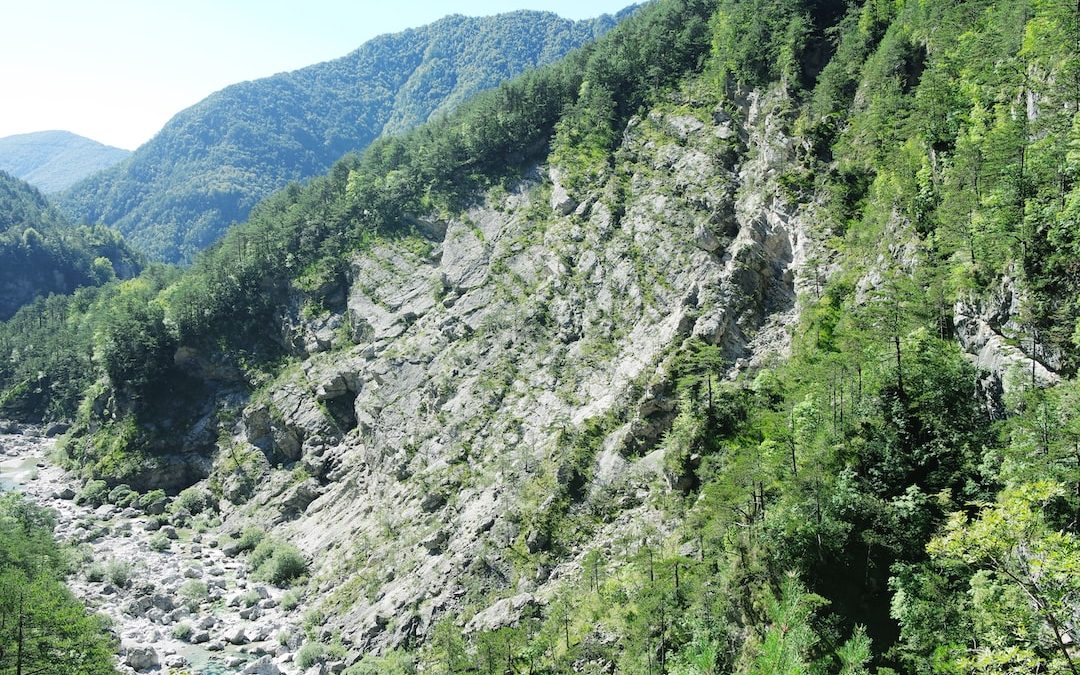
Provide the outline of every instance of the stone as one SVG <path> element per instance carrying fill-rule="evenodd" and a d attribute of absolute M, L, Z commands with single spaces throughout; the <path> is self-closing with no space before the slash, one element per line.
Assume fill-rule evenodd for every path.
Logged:
<path fill-rule="evenodd" d="M 720 249 L 722 245 L 720 240 L 714 234 L 704 227 L 700 227 L 696 229 L 694 236 L 694 244 L 700 249 L 709 253 L 714 253 Z"/>
<path fill-rule="evenodd" d="M 421 509 L 429 513 L 433 512 L 442 507 L 446 502 L 446 496 L 440 492 L 433 491 L 426 494 L 421 501 Z"/>
<path fill-rule="evenodd" d="M 516 624 L 527 609 L 537 606 L 537 599 L 531 593 L 524 593 L 513 597 L 501 599 L 475 615 L 465 627 L 467 633 L 482 631 L 490 631 Z"/>
<path fill-rule="evenodd" d="M 171 669 L 181 669 L 189 665 L 189 661 L 184 657 L 178 654 L 168 656 L 165 660 L 165 665 Z"/>
<path fill-rule="evenodd" d="M 146 671 L 157 668 L 160 664 L 160 660 L 158 655 L 154 648 L 146 645 L 132 645 L 127 648 L 124 658 L 124 663 L 136 671 Z"/>
<path fill-rule="evenodd" d="M 72 500 L 76 495 L 75 490 L 69 486 L 62 488 L 54 493 L 54 497 L 57 499 L 66 500 Z"/>
<path fill-rule="evenodd" d="M 281 675 L 281 670 L 274 662 L 270 655 L 263 656 L 240 671 L 241 675 Z"/>
<path fill-rule="evenodd" d="M 422 540 L 421 545 L 427 550 L 429 554 L 436 554 L 442 551 L 449 539 L 449 532 L 445 529 L 440 529 Z"/>
<path fill-rule="evenodd" d="M 225 633 L 224 638 L 225 640 L 234 645 L 242 645 L 246 644 L 250 641 L 246 634 L 245 628 L 242 626 L 238 626 Z"/>
<path fill-rule="evenodd" d="M 561 183 L 562 173 L 557 167 L 553 166 L 549 168 L 549 175 L 552 185 L 552 189 L 550 203 L 552 210 L 558 215 L 565 216 L 575 211 L 579 204 L 577 203 Z"/>
<path fill-rule="evenodd" d="M 55 437 L 67 432 L 71 426 L 61 422 L 54 422 L 46 427 L 44 431 L 45 436 L 49 438 Z"/>

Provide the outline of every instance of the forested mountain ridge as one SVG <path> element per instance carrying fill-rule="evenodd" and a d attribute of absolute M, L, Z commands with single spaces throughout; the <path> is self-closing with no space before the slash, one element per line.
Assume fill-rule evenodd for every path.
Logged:
<path fill-rule="evenodd" d="M 46 193 L 61 191 L 92 174 L 110 167 L 131 155 L 130 151 L 105 145 L 67 131 L 43 131 L 0 138 L 0 169 L 35 186 Z"/>
<path fill-rule="evenodd" d="M 489 17 L 450 16 L 428 26 L 375 38 L 343 58 L 228 87 L 177 115 L 155 136 L 126 161 L 71 188 L 58 201 L 73 221 L 113 225 L 149 257 L 172 262 L 186 261 L 214 241 L 233 223 L 243 221 L 255 203 L 290 182 L 320 174 L 347 152 L 361 150 L 380 135 L 398 133 L 454 108 L 474 93 L 492 87 L 525 70 L 551 62 L 610 30 L 630 9 L 618 15 L 577 22 L 565 20 L 552 13 L 521 11 Z"/>
<path fill-rule="evenodd" d="M 67 396 L 59 406 L 20 392 L 5 395 L 0 411 L 75 420 L 63 450 L 94 500 L 132 502 L 132 491 L 180 490 L 161 520 L 208 534 L 303 613 L 284 618 L 281 667 L 343 661 L 353 673 L 475 672 L 778 673 L 1076 673 L 1080 568 L 1080 273 L 1080 156 L 1080 8 L 1073 2 L 965 0 L 659 0 L 567 59 L 521 76 L 410 132 L 379 140 L 321 177 L 277 192 L 184 272 L 161 270 L 54 303 L 38 322 L 25 310 L 0 330 L 31 362 L 0 360 L 0 384 L 6 393 L 29 373 Z M 251 608 L 229 611 L 229 627 L 253 628 L 265 606 L 253 595 Z M 202 599 L 199 613 L 221 611 Z"/>
<path fill-rule="evenodd" d="M 138 273 L 140 266 L 138 259 L 125 245 L 117 233 L 103 227 L 72 227 L 34 187 L 0 171 L 0 320 L 7 320 L 21 307 L 37 298 L 54 293 L 67 294 L 82 286 L 102 284 L 117 278 L 128 278 Z"/>

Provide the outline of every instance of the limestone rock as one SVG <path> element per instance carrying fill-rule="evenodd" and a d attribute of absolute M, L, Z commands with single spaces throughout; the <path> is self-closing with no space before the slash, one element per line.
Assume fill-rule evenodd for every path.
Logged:
<path fill-rule="evenodd" d="M 249 643 L 250 641 L 243 626 L 236 626 L 224 634 L 224 639 L 231 644 L 236 645 L 243 645 Z"/>
<path fill-rule="evenodd" d="M 142 672 L 157 668 L 160 664 L 160 660 L 158 655 L 154 648 L 146 645 L 133 645 L 126 648 L 126 652 L 124 656 L 124 663 L 135 670 Z"/>
<path fill-rule="evenodd" d="M 281 675 L 281 670 L 274 662 L 270 655 L 264 655 L 239 672 L 243 675 Z"/>

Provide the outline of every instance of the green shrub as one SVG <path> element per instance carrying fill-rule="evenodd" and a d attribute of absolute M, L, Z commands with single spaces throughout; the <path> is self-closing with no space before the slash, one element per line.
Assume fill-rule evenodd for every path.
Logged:
<path fill-rule="evenodd" d="M 206 583 L 200 580 L 193 579 L 186 582 L 179 588 L 178 593 L 180 597 L 184 600 L 186 606 L 194 612 L 198 607 L 200 603 L 208 597 L 208 588 Z"/>
<path fill-rule="evenodd" d="M 132 571 L 131 565 L 124 561 L 112 560 L 105 567 L 105 575 L 109 582 L 118 587 L 127 587 L 130 582 Z"/>
<path fill-rule="evenodd" d="M 314 642 L 308 641 L 298 651 L 295 658 L 296 665 L 302 670 L 306 670 L 312 666 L 329 661 L 344 659 L 347 655 L 344 649 L 340 644 L 328 645 L 318 642 Z"/>
<path fill-rule="evenodd" d="M 255 569 L 255 576 L 277 586 L 284 586 L 307 573 L 307 563 L 302 554 L 295 546 L 278 542 L 274 542 L 270 556 L 262 559 Z"/>
<path fill-rule="evenodd" d="M 345 670 L 345 675 L 413 675 L 417 672 L 413 657 L 406 652 L 394 650 L 380 656 L 369 654 L 365 655 L 359 662 Z"/>
<path fill-rule="evenodd" d="M 109 494 L 107 484 L 101 480 L 91 480 L 86 483 L 75 499 L 76 504 L 85 505 L 99 506 L 106 503 Z"/>
<path fill-rule="evenodd" d="M 202 600 L 206 598 L 208 594 L 208 587 L 206 583 L 197 579 L 193 579 L 184 583 L 178 590 L 179 594 L 185 599 Z"/>
<path fill-rule="evenodd" d="M 247 590 L 240 598 L 241 604 L 245 607 L 251 607 L 258 603 L 261 598 L 260 594 L 254 590 Z"/>
<path fill-rule="evenodd" d="M 324 612 L 318 608 L 312 608 L 304 614 L 303 621 L 303 627 L 308 631 L 316 627 L 324 625 L 326 622 L 327 618 Z"/>
<path fill-rule="evenodd" d="M 106 576 L 106 566 L 98 562 L 93 562 L 86 568 L 86 579 L 90 582 L 100 582 L 104 580 Z"/>
<path fill-rule="evenodd" d="M 265 532 L 261 528 L 250 526 L 243 531 L 238 542 L 240 552 L 252 551 L 261 543 L 265 536 Z"/>
<path fill-rule="evenodd" d="M 131 489 L 127 484 L 120 484 L 113 488 L 108 494 L 107 501 L 120 507 L 125 507 L 131 505 L 138 500 L 139 494 Z"/>
<path fill-rule="evenodd" d="M 171 547 L 171 541 L 163 533 L 159 532 L 149 540 L 149 546 L 153 551 L 163 552 L 169 550 Z"/>
<path fill-rule="evenodd" d="M 292 611 L 300 604 L 300 596 L 298 592 L 294 590 L 291 590 L 284 594 L 281 600 L 280 605 L 284 611 Z"/>
<path fill-rule="evenodd" d="M 203 488 L 197 486 L 193 486 L 182 491 L 173 502 L 172 509 L 174 512 L 185 511 L 192 515 L 197 515 L 213 507 L 214 503 L 213 496 Z"/>
<path fill-rule="evenodd" d="M 137 504 L 139 508 L 152 515 L 163 514 L 168 500 L 168 498 L 164 490 L 156 489 L 142 495 L 139 499 Z"/>
<path fill-rule="evenodd" d="M 193 628 L 190 624 L 186 623 L 180 623 L 175 626 L 172 631 L 172 636 L 176 639 L 185 641 L 190 637 L 193 632 Z"/>
<path fill-rule="evenodd" d="M 279 545 L 277 541 L 269 537 L 264 537 L 258 543 L 252 551 L 249 557 L 249 565 L 252 571 L 256 571 L 262 564 L 272 556 L 277 546 Z"/>

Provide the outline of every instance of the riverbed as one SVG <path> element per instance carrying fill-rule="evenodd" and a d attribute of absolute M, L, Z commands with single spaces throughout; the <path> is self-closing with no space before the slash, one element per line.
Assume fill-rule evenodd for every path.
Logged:
<path fill-rule="evenodd" d="M 52 509 L 57 514 L 56 539 L 71 546 L 83 561 L 67 580 L 68 587 L 92 610 L 107 615 L 122 643 L 117 666 L 123 673 L 150 672 L 202 675 L 222 675 L 227 673 L 294 674 L 293 656 L 301 641 L 299 610 L 285 611 L 280 604 L 285 591 L 250 579 L 244 557 L 230 557 L 221 550 L 229 535 L 169 526 L 137 509 L 106 505 L 95 507 L 76 504 L 74 498 L 82 482 L 51 463 L 55 441 L 28 429 L 18 434 L 0 434 L 0 490 L 18 490 L 35 503 Z M 128 571 L 128 584 L 113 583 L 122 574 L 99 577 L 101 568 Z M 205 594 L 190 591 L 205 588 Z"/>

